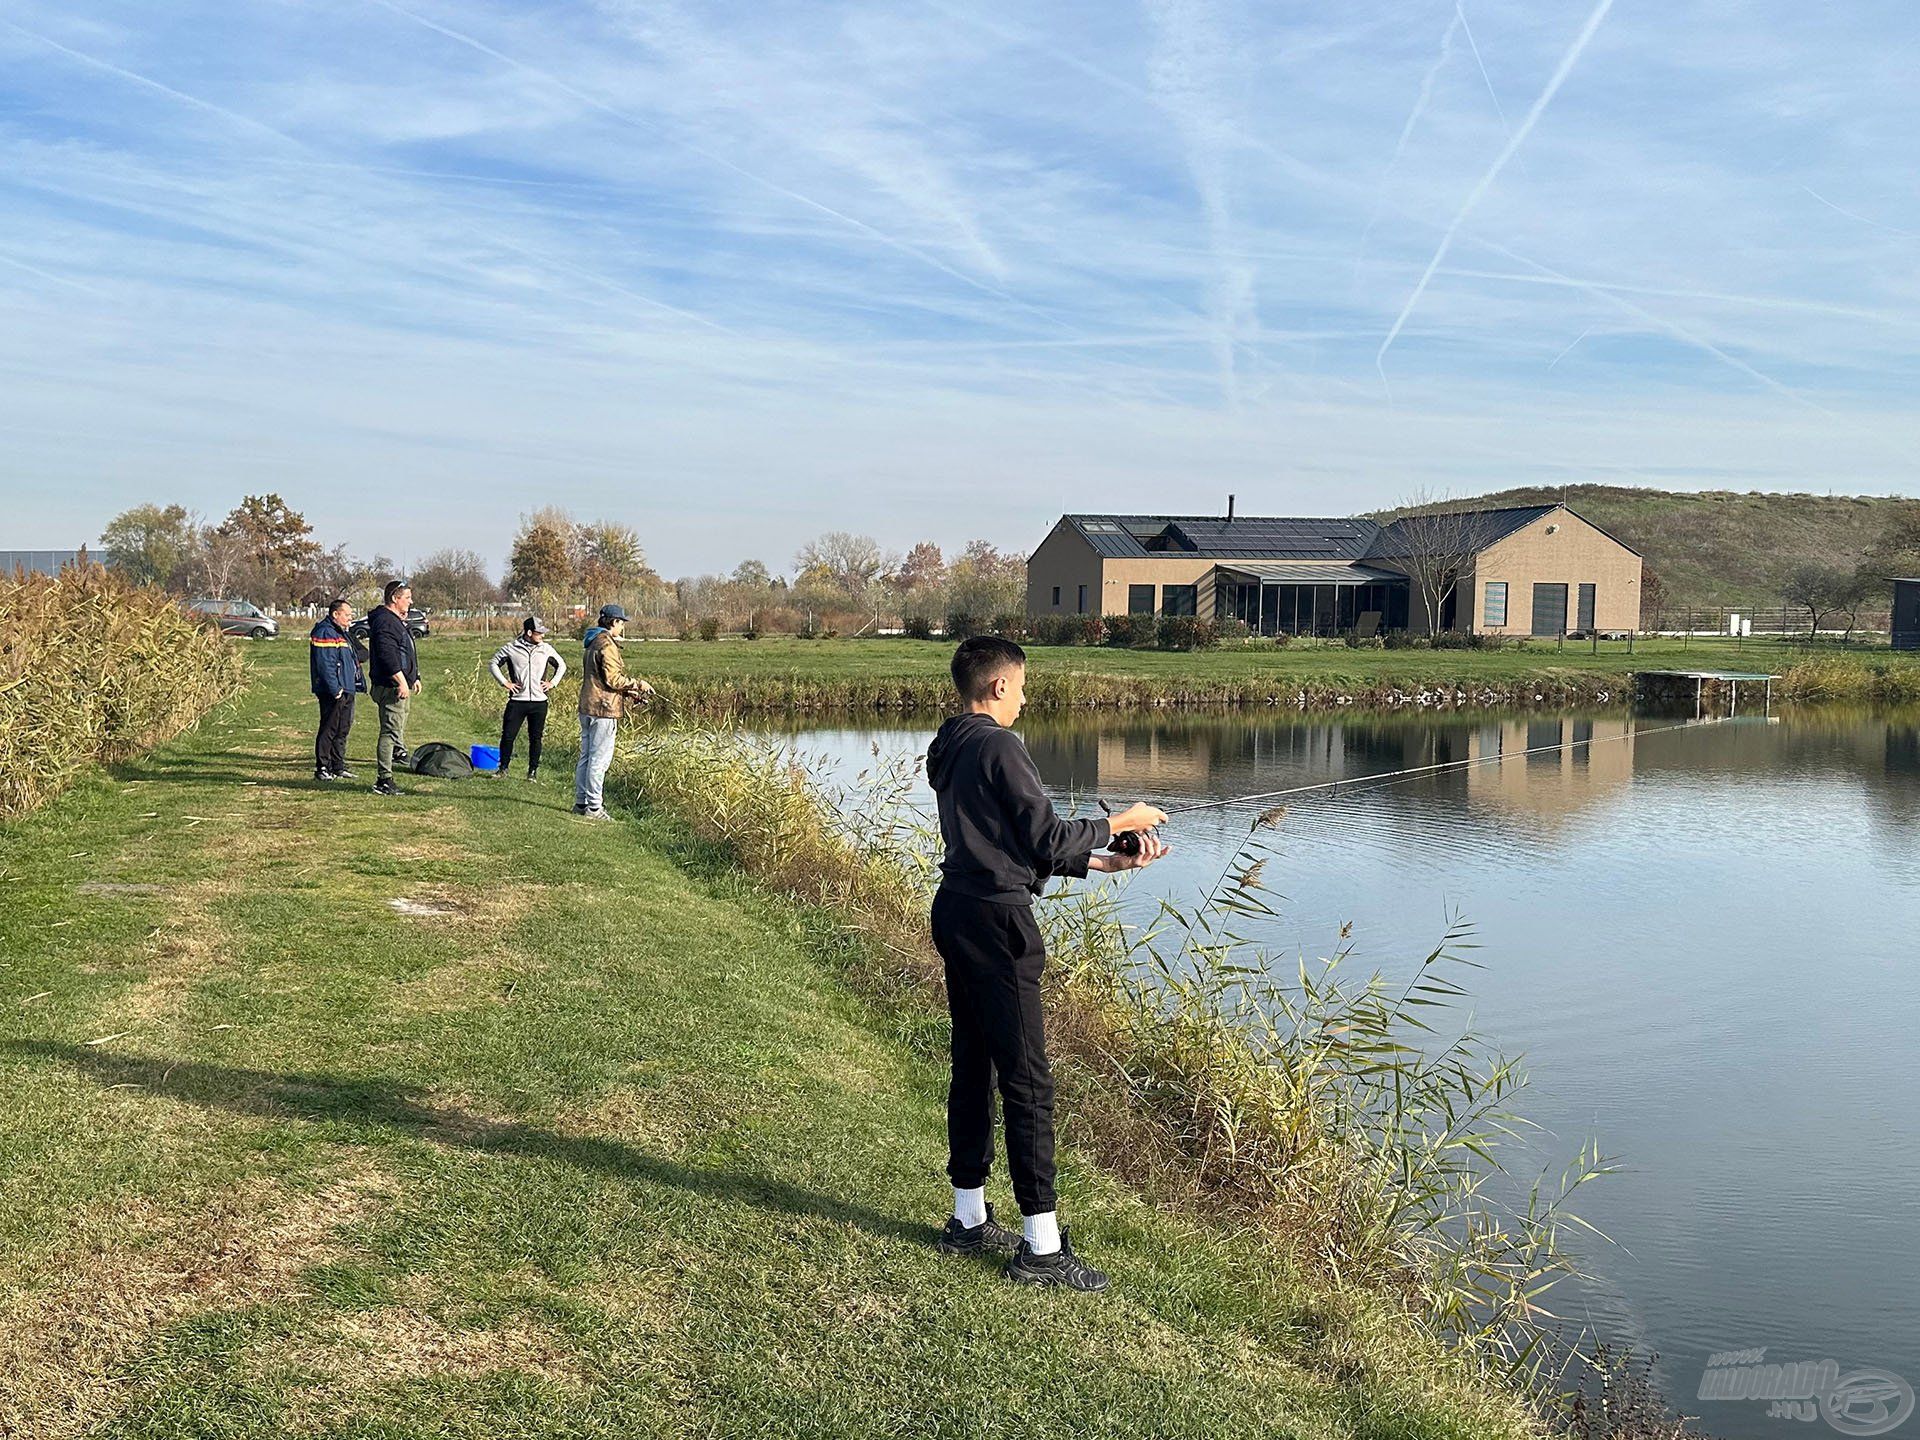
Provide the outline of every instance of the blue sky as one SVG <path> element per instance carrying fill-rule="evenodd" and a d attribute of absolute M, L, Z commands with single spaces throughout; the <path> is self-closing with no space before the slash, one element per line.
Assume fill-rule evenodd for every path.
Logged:
<path fill-rule="evenodd" d="M 493 3 L 482 0 L 0 0 L 0 545 L 72 545 L 128 503 L 170 499 L 218 516 L 244 492 L 277 490 L 312 516 L 325 540 L 406 558 L 452 543 L 501 559 L 517 513 L 548 502 L 632 523 L 670 575 L 762 558 L 782 569 L 801 540 L 826 528 L 1030 548 L 1061 509 L 1214 510 L 1234 490 L 1243 513 L 1343 513 L 1407 496 L 1553 481 L 1912 493 L 1920 317 L 1920 15 L 1908 4 L 1490 0 L 1300 7 L 1194 0 L 1039 5 L 1001 0 Z"/>

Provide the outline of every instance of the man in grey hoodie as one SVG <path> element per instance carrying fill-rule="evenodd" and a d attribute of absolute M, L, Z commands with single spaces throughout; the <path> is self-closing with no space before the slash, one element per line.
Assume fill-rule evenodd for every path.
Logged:
<path fill-rule="evenodd" d="M 939 1241 L 943 1252 L 963 1254 L 1013 1250 L 1006 1272 L 1012 1281 L 1090 1291 L 1106 1289 L 1108 1277 L 1075 1256 L 1056 1214 L 1052 1076 L 1046 1056 L 1040 985 L 1046 950 L 1030 907 L 1049 877 L 1127 870 L 1154 863 L 1167 849 L 1151 832 L 1166 819 L 1164 811 L 1140 802 L 1109 818 L 1069 820 L 1056 813 L 1023 742 L 1009 728 L 1024 706 L 1025 653 L 1020 646 L 998 637 L 980 636 L 961 643 L 951 665 L 963 712 L 943 724 L 928 752 L 927 765 L 946 851 L 931 917 L 932 936 L 944 962 L 952 1029 L 952 1068 L 948 1112 L 953 1210 Z M 994 1150 L 992 1098 L 996 1074 L 1004 1108 L 1009 1170 L 1023 1218 L 1022 1237 L 997 1225 L 983 1194 Z M 1115 835 L 1137 835 L 1124 852 L 1104 851 Z"/>
<path fill-rule="evenodd" d="M 502 728 L 498 769 L 478 773 L 502 777 L 509 771 L 515 743 L 523 724 L 528 732 L 528 781 L 537 779 L 548 707 L 548 691 L 566 674 L 566 663 L 546 639 L 547 629 L 538 616 L 530 616 L 524 621 L 521 635 L 496 651 L 490 663 L 490 672 L 508 693 Z"/>

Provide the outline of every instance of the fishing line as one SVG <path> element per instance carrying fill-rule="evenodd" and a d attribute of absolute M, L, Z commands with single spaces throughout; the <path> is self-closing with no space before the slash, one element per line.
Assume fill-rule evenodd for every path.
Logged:
<path fill-rule="evenodd" d="M 1538 746 L 1493 755 L 1318 782 L 1282 789 L 1164 808 L 1168 817 L 1250 804 L 1271 802 L 1324 790 L 1334 792 L 1329 798 L 1337 798 L 1342 789 L 1383 786 L 1422 776 L 1469 769 L 1582 746 L 1589 747 L 1655 735 L 1676 730 L 1707 727 L 1742 717 L 1727 715 L 1646 729 L 1631 729 L 1618 735 Z"/>

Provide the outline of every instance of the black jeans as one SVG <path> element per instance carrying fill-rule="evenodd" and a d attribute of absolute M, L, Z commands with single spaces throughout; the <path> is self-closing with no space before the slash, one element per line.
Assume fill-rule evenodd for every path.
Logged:
<path fill-rule="evenodd" d="M 499 771 L 504 775 L 511 764 L 514 745 L 524 721 L 528 733 L 529 773 L 537 770 L 540 762 L 544 729 L 548 707 L 547 700 L 527 701 L 512 699 L 506 703 L 501 739 Z"/>
<path fill-rule="evenodd" d="M 345 750 L 354 712 L 354 692 L 348 691 L 338 697 L 321 696 L 317 698 L 320 709 L 320 717 L 315 746 L 316 772 L 339 773 L 346 769 Z"/>
<path fill-rule="evenodd" d="M 1009 1169 L 1019 1209 L 1028 1216 L 1056 1209 L 1054 1116 L 1055 1086 L 1047 1058 L 1039 983 L 1045 958 L 1043 940 L 1029 905 L 978 900 L 941 888 L 932 904 L 932 935 L 943 960 L 952 1026 L 952 1071 L 948 1109 L 950 1155 L 948 1171 L 955 1188 L 976 1188 L 986 1183 L 994 1151 L 992 1100 L 996 1077 L 1003 1104 Z"/>

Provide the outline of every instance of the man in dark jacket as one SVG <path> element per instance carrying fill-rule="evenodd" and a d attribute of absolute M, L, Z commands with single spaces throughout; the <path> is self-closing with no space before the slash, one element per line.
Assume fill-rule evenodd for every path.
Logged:
<path fill-rule="evenodd" d="M 396 753 L 405 756 L 405 732 L 410 701 L 421 689 L 414 639 L 406 620 L 412 592 L 405 580 L 392 580 L 385 586 L 383 603 L 369 614 L 370 662 L 370 692 L 379 712 L 375 793 L 392 797 L 402 793 L 392 777 Z"/>
<path fill-rule="evenodd" d="M 321 710 L 315 748 L 315 780 L 328 782 L 352 777 L 346 766 L 345 750 L 352 723 L 356 692 L 365 688 L 349 631 L 353 607 L 344 597 L 330 600 L 327 612 L 310 631 L 310 684 Z"/>
<path fill-rule="evenodd" d="M 948 1117 L 954 1209 L 939 1240 L 942 1251 L 964 1254 L 1012 1250 L 1006 1273 L 1014 1281 L 1093 1291 L 1105 1289 L 1108 1277 L 1074 1255 L 1056 1213 L 1052 1078 L 1046 1055 L 1040 984 L 1046 952 L 1030 906 L 1048 878 L 1137 868 L 1157 860 L 1167 849 L 1151 832 L 1165 812 L 1140 802 L 1108 819 L 1068 820 L 1056 813 L 1023 742 L 1009 728 L 1024 706 L 1025 653 L 1011 641 L 983 635 L 960 644 L 951 668 L 964 712 L 943 724 L 926 757 L 946 850 L 931 918 L 933 939 L 943 958 L 952 1024 L 952 1065 Z M 992 1099 L 996 1073 L 1004 1109 L 1009 1168 L 1025 1234 L 1019 1238 L 996 1224 L 983 1194 L 994 1150 Z M 1102 851 L 1114 835 L 1138 833 L 1138 848 L 1125 854 Z"/>

